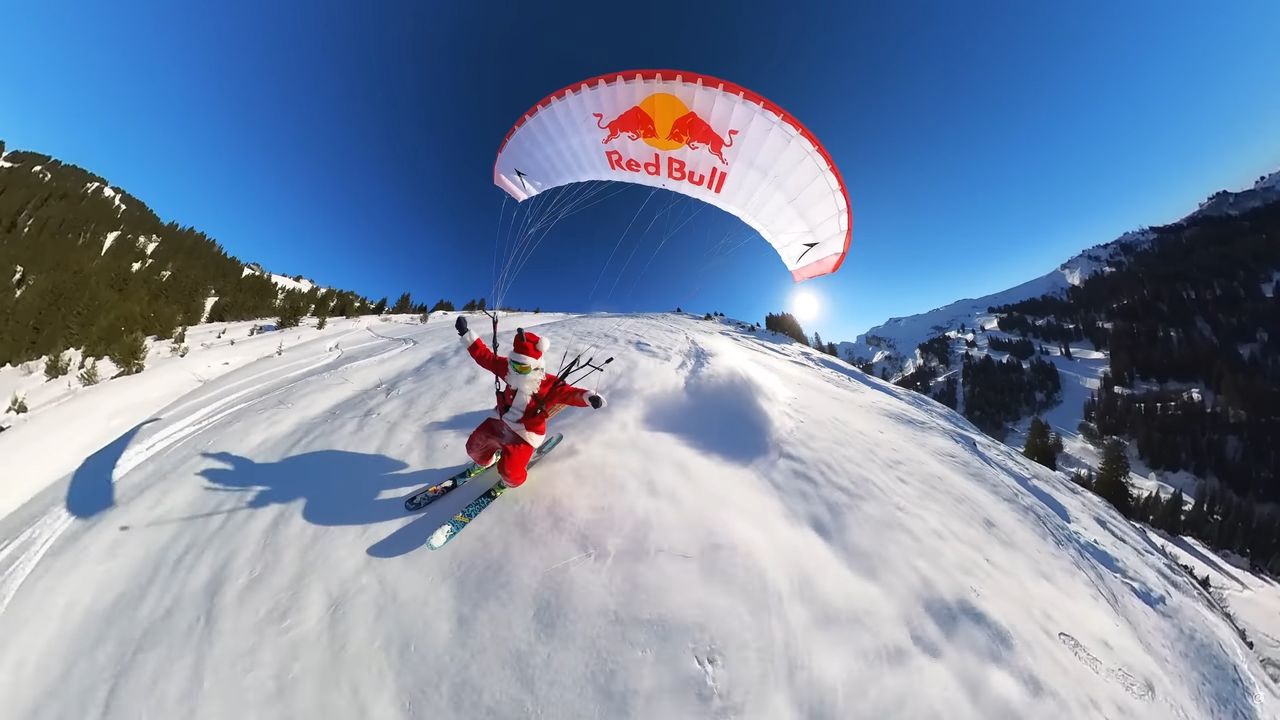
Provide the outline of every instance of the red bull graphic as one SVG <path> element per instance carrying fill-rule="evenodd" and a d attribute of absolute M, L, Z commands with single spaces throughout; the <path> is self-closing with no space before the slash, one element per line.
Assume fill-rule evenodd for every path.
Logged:
<path fill-rule="evenodd" d="M 602 140 L 602 144 L 606 144 L 624 134 L 628 134 L 631 140 L 647 139 L 658 137 L 653 119 L 644 109 L 637 105 L 624 112 L 608 124 L 602 124 L 604 116 L 600 113 L 593 113 L 599 128 L 608 130 L 609 134 Z"/>
<path fill-rule="evenodd" d="M 606 124 L 604 114 L 593 113 L 597 127 L 608 132 L 601 142 L 606 145 L 624 135 L 633 141 L 641 141 L 661 151 L 669 151 L 684 147 L 695 151 L 704 148 L 723 165 L 730 164 L 723 151 L 733 146 L 733 140 L 738 131 L 730 129 L 724 138 L 706 120 L 690 109 L 677 97 L 668 93 L 653 93 Z M 685 161 L 675 157 L 663 157 L 657 152 L 650 158 L 627 158 L 621 150 L 606 150 L 605 158 L 611 170 L 662 177 L 679 182 L 686 182 L 720 194 L 728 175 L 726 170 L 713 168 L 708 174 L 689 169 Z"/>
<path fill-rule="evenodd" d="M 694 112 L 690 111 L 673 122 L 670 130 L 666 137 L 670 141 L 678 142 L 694 150 L 699 149 L 699 145 L 705 145 L 711 154 L 718 158 L 722 164 L 729 164 L 723 154 L 723 150 L 732 146 L 733 138 L 739 131 L 732 129 L 728 131 L 728 140 L 722 139 L 712 126 Z"/>

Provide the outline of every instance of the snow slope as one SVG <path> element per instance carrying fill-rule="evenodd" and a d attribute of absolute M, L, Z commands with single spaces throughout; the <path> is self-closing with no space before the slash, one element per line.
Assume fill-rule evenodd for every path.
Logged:
<path fill-rule="evenodd" d="M 1264 574 L 1251 571 L 1247 562 L 1230 563 L 1196 539 L 1187 537 L 1170 538 L 1156 531 L 1149 531 L 1154 541 L 1161 545 L 1177 561 L 1192 568 L 1198 576 L 1208 576 L 1211 586 L 1209 593 L 1213 600 L 1231 614 L 1247 633 L 1269 676 L 1276 682 L 1280 682 L 1280 639 L 1276 632 L 1276 618 L 1280 616 L 1280 584 Z"/>
<path fill-rule="evenodd" d="M 307 317 L 300 327 L 280 332 L 251 335 L 250 330 L 262 321 L 214 323 L 191 327 L 186 331 L 185 356 L 179 356 L 171 341 L 152 338 L 147 343 L 146 369 L 142 374 L 112 379 L 118 370 L 107 358 L 98 361 L 100 384 L 85 387 L 77 377 L 82 353 L 69 350 L 70 373 L 55 380 L 45 379 L 43 361 L 0 366 L 0 399 L 23 398 L 30 411 L 22 415 L 0 415 L 0 455 L 11 468 L 21 468 L 0 482 L 0 516 L 17 507 L 57 478 L 72 471 L 84 457 L 185 394 L 218 377 L 256 361 L 281 355 L 277 364 L 283 369 L 315 361 L 318 353 L 333 352 L 375 339 L 367 329 L 381 324 L 374 317 L 350 319 L 334 318 L 323 332 L 316 329 L 316 319 Z"/>
<path fill-rule="evenodd" d="M 1273 718 L 1280 704 L 1275 688 L 1229 624 L 1166 554 L 1098 499 L 990 439 L 937 403 L 873 379 L 828 356 L 730 326 L 675 315 L 567 317 L 528 315 L 504 320 L 503 346 L 517 325 L 539 326 L 557 359 L 568 338 L 613 361 L 599 386 L 611 401 L 603 411 L 569 410 L 552 422 L 567 438 L 520 489 L 506 495 L 441 552 L 422 547 L 430 532 L 482 488 L 467 487 L 416 517 L 403 514 L 402 496 L 461 467 L 466 433 L 487 415 L 493 386 L 461 348 L 449 322 L 377 324 L 339 351 L 309 342 L 209 380 L 117 436 L 0 523 L 0 713 L 7 717 L 662 718 Z M 68 421 L 44 432 L 74 434 Z"/>

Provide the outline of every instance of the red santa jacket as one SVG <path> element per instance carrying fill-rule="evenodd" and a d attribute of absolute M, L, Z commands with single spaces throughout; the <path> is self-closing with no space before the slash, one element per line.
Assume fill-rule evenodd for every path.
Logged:
<path fill-rule="evenodd" d="M 548 415 L 557 405 L 588 407 L 589 390 L 563 384 L 553 388 L 558 379 L 554 374 L 546 373 L 537 390 L 532 397 L 514 387 L 523 377 L 511 370 L 507 357 L 496 355 L 472 330 L 460 338 L 475 362 L 507 383 L 496 410 L 498 415 L 510 429 L 535 448 L 541 445 L 545 438 Z M 515 376 L 508 382 L 508 374 Z"/>

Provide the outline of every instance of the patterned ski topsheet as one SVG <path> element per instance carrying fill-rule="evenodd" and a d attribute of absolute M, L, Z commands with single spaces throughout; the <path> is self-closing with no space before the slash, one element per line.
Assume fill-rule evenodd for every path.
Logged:
<path fill-rule="evenodd" d="M 409 496 L 405 501 L 405 510 L 415 512 L 428 506 L 433 502 L 444 496 L 478 476 L 488 471 L 492 466 L 484 468 L 470 477 L 468 475 L 475 463 L 447 479 L 436 484 L 425 487 Z"/>
<path fill-rule="evenodd" d="M 433 549 L 438 549 L 451 540 L 507 489 L 497 484 L 462 509 L 447 523 L 436 529 L 428 540 L 428 545 Z M 556 434 L 545 441 L 530 460 L 528 468 L 531 468 L 563 440 L 563 434 Z"/>

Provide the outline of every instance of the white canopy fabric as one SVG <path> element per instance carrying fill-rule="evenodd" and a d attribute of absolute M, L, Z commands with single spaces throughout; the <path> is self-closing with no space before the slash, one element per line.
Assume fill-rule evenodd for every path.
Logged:
<path fill-rule="evenodd" d="M 852 216 L 847 190 L 836 166 L 817 138 L 787 112 L 759 95 L 728 82 L 699 74 L 673 70 L 632 70 L 583 80 L 549 95 L 523 115 L 507 135 L 496 157 L 494 183 L 520 202 L 555 187 L 583 181 L 621 181 L 674 191 L 709 203 L 741 218 L 774 247 L 796 282 L 834 272 L 841 266 L 851 242 Z"/>

